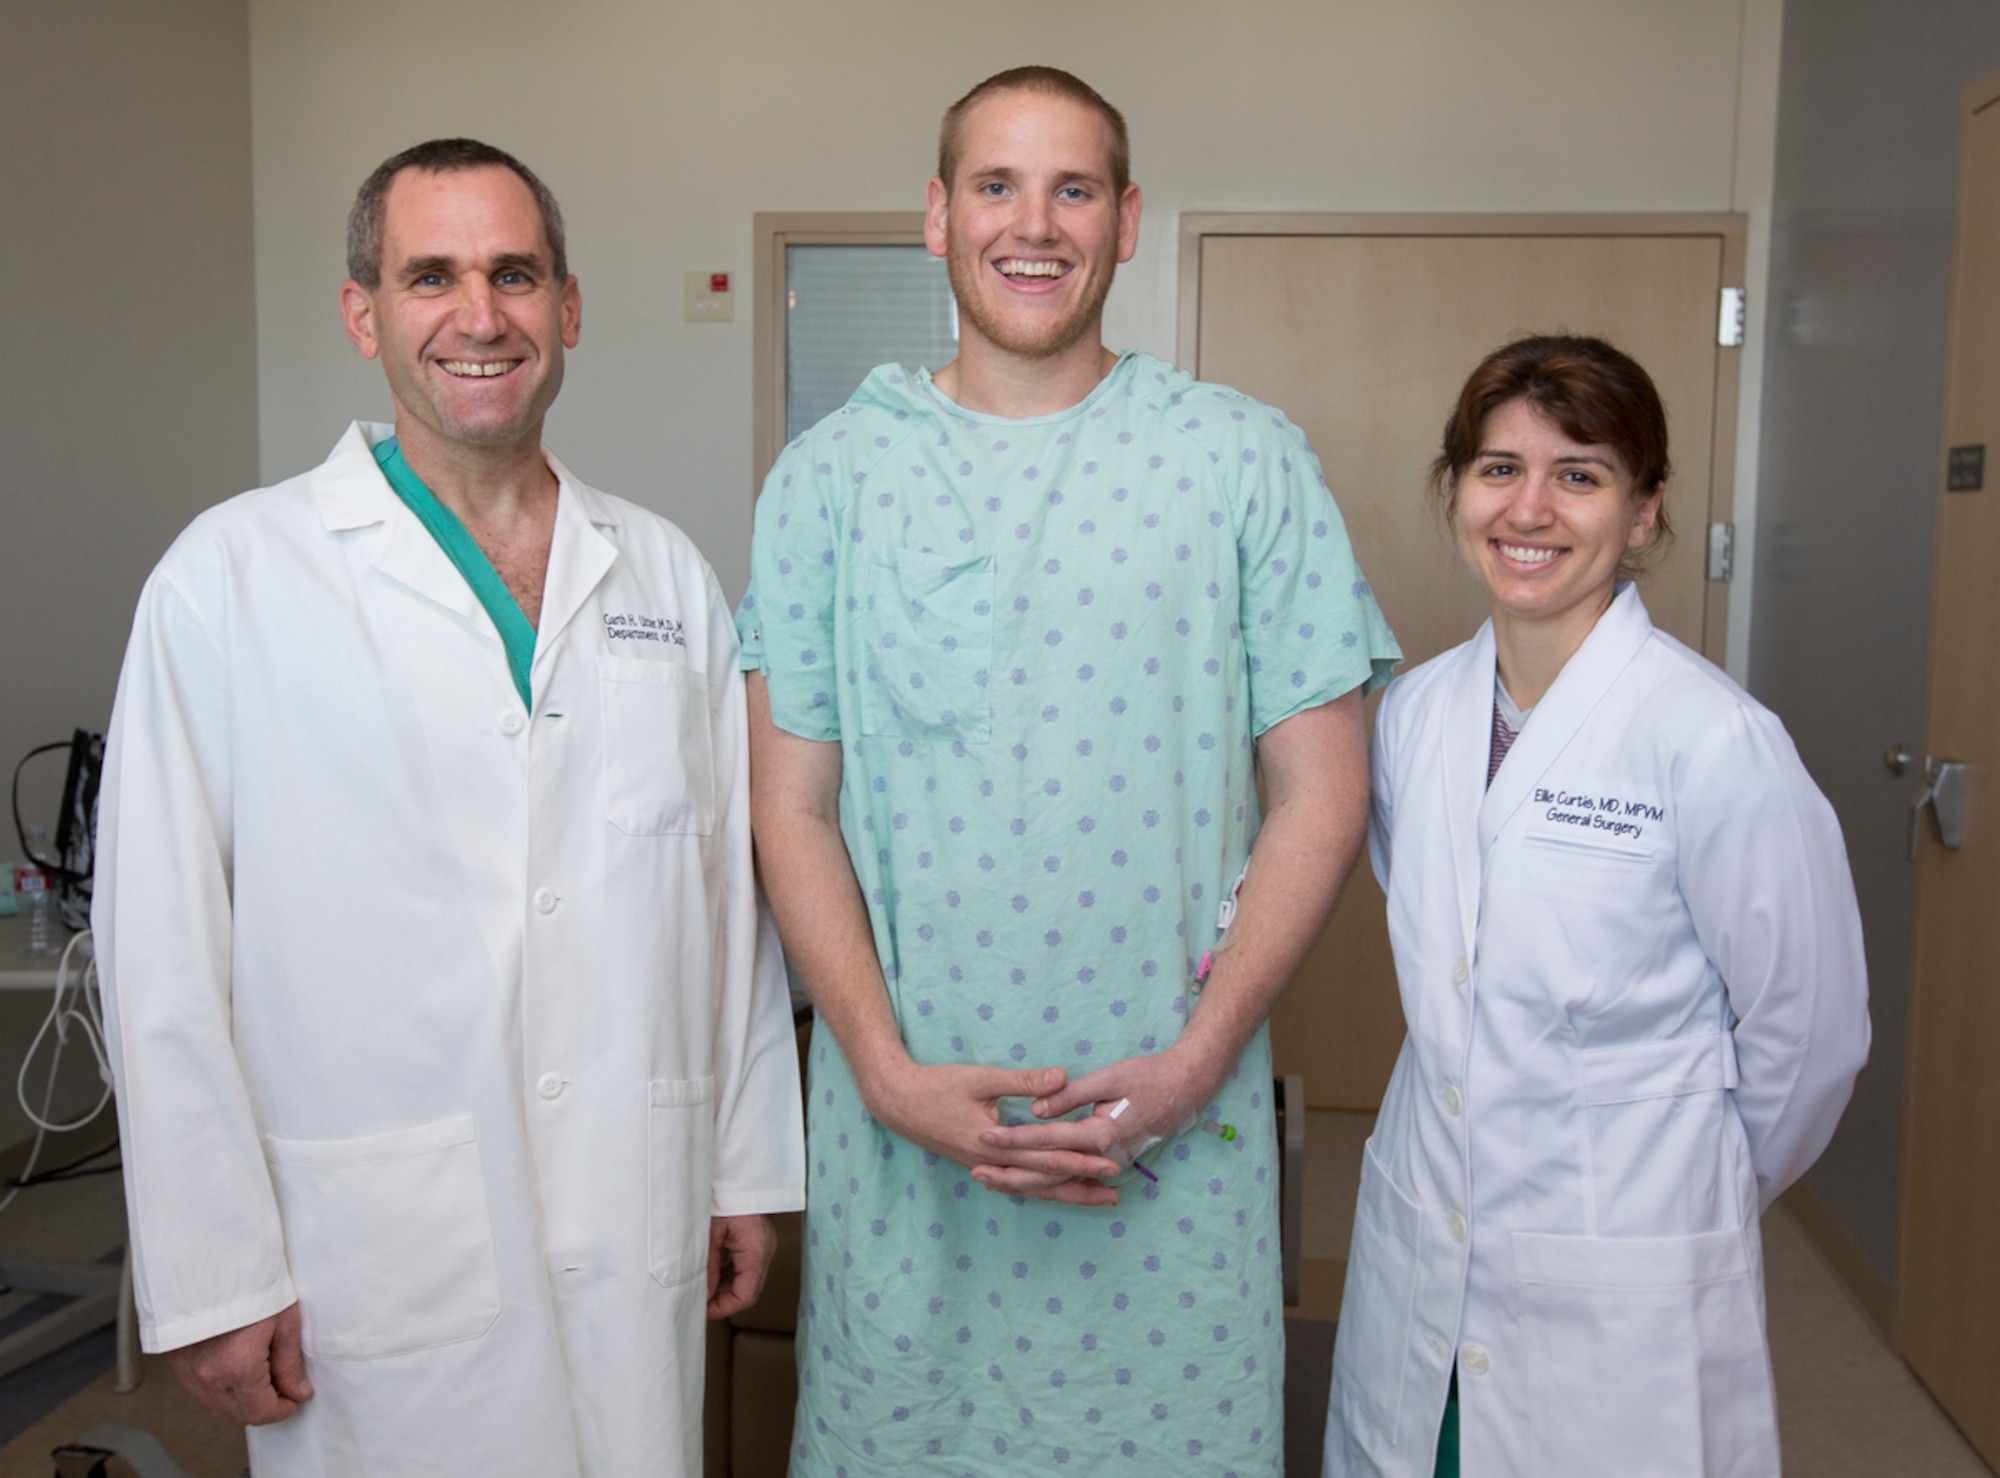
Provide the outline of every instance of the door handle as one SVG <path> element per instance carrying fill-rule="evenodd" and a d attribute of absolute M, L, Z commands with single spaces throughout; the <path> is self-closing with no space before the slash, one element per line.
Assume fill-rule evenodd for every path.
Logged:
<path fill-rule="evenodd" d="M 1966 790 L 1966 766 L 1963 762 L 1941 761 L 1927 756 L 1925 763 L 1926 785 L 1910 806 L 1908 836 L 1910 860 L 1915 862 L 1918 851 L 1918 830 L 1922 811 L 1929 807 L 1941 843 L 1946 849 L 1956 850 L 1962 846 L 1964 833 Z"/>

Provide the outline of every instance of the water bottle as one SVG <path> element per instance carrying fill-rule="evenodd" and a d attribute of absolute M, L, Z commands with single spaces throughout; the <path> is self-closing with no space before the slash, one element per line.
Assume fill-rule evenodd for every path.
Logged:
<path fill-rule="evenodd" d="M 26 937 L 21 953 L 26 956 L 47 956 L 58 952 L 56 921 L 57 900 L 46 873 L 31 863 L 16 864 L 13 874 L 14 889 L 19 896 L 27 918 Z"/>

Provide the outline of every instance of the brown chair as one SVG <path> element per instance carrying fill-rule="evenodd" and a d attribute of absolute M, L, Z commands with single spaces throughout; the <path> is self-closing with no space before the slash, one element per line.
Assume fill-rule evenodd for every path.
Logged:
<path fill-rule="evenodd" d="M 775 1217 L 779 1245 L 759 1304 L 736 1316 L 709 1324 L 704 1415 L 705 1478 L 784 1478 L 789 1465 L 793 1413 L 797 1398 L 795 1339 L 801 1284 L 803 1217 L 798 1212 Z M 1280 1151 L 1280 1239 L 1284 1303 L 1297 1305 L 1302 1218 L 1305 1114 L 1302 1077 L 1278 1077 L 1273 1094 Z M 810 1005 L 799 1005 L 795 1011 L 802 1074 L 812 1021 Z"/>

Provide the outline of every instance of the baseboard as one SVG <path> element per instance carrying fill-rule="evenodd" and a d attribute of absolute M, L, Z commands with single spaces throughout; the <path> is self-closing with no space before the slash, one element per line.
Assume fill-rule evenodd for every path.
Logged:
<path fill-rule="evenodd" d="M 1290 1316 L 1334 1322 L 1338 1319 L 1346 1275 L 1346 1259 L 1301 1258 L 1300 1300 L 1298 1305 L 1286 1311 Z"/>
<path fill-rule="evenodd" d="M 1793 1214 L 1811 1241 L 1881 1333 L 1893 1345 L 1894 1294 L 1890 1281 L 1879 1273 L 1846 1230 L 1809 1185 L 1800 1180 L 1781 1197 L 1781 1203 Z"/>

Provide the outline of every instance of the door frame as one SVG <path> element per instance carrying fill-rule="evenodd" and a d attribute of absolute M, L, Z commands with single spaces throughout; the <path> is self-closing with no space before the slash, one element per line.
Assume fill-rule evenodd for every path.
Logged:
<path fill-rule="evenodd" d="M 787 350 L 786 249 L 793 245 L 924 245 L 925 212 L 918 210 L 899 211 L 761 212 L 753 213 L 753 454 L 752 487 L 754 500 L 785 442 Z"/>
<path fill-rule="evenodd" d="M 1199 377 L 1200 292 L 1203 242 L 1209 236 L 1649 236 L 1693 236 L 1721 238 L 1721 288 L 1745 286 L 1748 216 L 1738 212 L 1492 213 L 1357 212 L 1188 212 L 1181 213 L 1179 229 L 1176 359 L 1181 366 Z M 1709 524 L 1733 522 L 1742 346 L 1719 346 L 1712 404 L 1708 507 L 1700 526 L 1679 535 L 1707 540 Z M 1703 612 L 1702 654 L 1719 667 L 1726 666 L 1730 581 L 1709 579 Z"/>
<path fill-rule="evenodd" d="M 1946 364 L 1932 495 L 1938 510 L 1934 533 L 1929 615 L 1926 630 L 1924 719 L 1920 748 L 1927 758 L 1939 752 L 1938 691 L 1950 675 L 1940 670 L 1939 629 L 1947 617 L 1949 564 L 1944 552 L 1954 532 L 1942 506 L 1953 495 L 1948 482 L 1949 453 L 1958 419 L 1958 371 L 1963 338 L 1969 331 L 1963 320 L 1960 287 L 1968 268 L 1967 224 L 1964 209 L 1974 168 L 1966 142 L 1973 118 L 2000 102 L 2000 68 L 1984 74 L 1962 90 L 1958 108 Z M 1925 1074 L 1930 1067 L 1931 997 L 1937 989 L 1924 969 L 1926 946 L 1939 924 L 1925 917 L 1925 882 L 1939 864 L 1938 845 L 1929 825 L 1917 818 L 1925 856 L 1916 866 L 1912 889 L 1910 956 L 1905 1017 L 1904 1074 L 1898 1154 L 1896 1237 L 1890 1329 L 1892 1345 L 1929 1389 L 1930 1381 L 1911 1359 L 1912 1321 L 1922 1317 L 1911 1310 L 1912 1223 L 1916 1217 L 1915 1201 L 1923 1188 L 1912 1186 L 1912 1165 L 1920 1153 L 1920 1138 L 1926 1129 L 1937 1139 L 1936 1114 L 1922 1114 L 1919 1100 L 1927 1085 Z M 1992 1461 L 1988 1447 L 1974 1445 L 1982 1459 Z"/>

